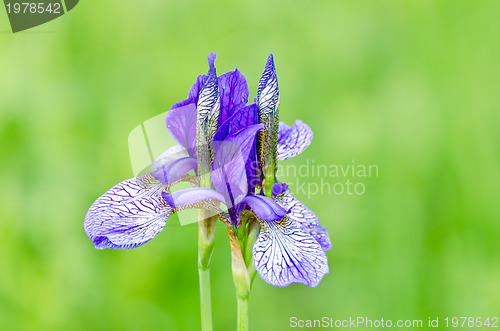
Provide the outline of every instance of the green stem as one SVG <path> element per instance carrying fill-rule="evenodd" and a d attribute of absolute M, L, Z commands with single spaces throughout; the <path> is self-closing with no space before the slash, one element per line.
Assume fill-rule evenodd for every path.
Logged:
<path fill-rule="evenodd" d="M 248 330 L 248 296 L 245 297 L 237 296 L 237 306 L 238 322 L 238 326 L 237 330 L 240 331 L 244 331 Z"/>
<path fill-rule="evenodd" d="M 211 299 L 210 288 L 210 261 L 212 256 L 214 244 L 217 216 L 210 216 L 209 211 L 201 209 L 199 213 L 198 234 L 199 232 L 198 241 L 198 266 L 199 274 L 200 296 L 201 317 L 202 329 L 204 331 L 212 331 L 212 325 Z"/>
<path fill-rule="evenodd" d="M 201 313 L 201 322 L 203 331 L 212 331 L 212 317 L 211 306 L 210 283 L 210 269 L 204 270 L 200 267 L 199 270 L 200 291 Z"/>
<path fill-rule="evenodd" d="M 232 265 L 232 269 L 233 279 L 235 287 L 237 299 L 238 321 L 238 330 L 248 330 L 248 301 L 250 290 L 250 281 L 248 272 L 242 253 L 239 241 L 232 228 L 228 228 L 228 234 L 230 241 Z"/>

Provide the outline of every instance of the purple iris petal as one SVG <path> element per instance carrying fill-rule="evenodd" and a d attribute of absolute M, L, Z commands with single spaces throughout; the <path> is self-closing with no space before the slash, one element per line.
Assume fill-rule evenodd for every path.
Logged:
<path fill-rule="evenodd" d="M 274 286 L 281 287 L 296 283 L 301 283 L 313 287 L 317 286 L 325 274 L 329 273 L 328 261 L 326 255 L 316 240 L 309 234 L 302 230 L 298 224 L 286 217 L 281 220 L 274 222 L 270 222 L 260 221 L 261 226 L 261 230 L 252 250 L 255 266 L 257 271 L 263 280 Z"/>
<path fill-rule="evenodd" d="M 213 52 L 211 52 L 207 57 L 208 62 L 209 66 L 209 67 L 213 67 L 214 65 L 215 59 L 216 61 L 217 54 Z"/>
<path fill-rule="evenodd" d="M 199 75 L 197 78 L 195 83 L 193 84 L 188 93 L 188 100 L 190 100 L 197 104 L 198 100 L 199 93 L 201 89 L 206 78 L 206 75 Z"/>
<path fill-rule="evenodd" d="M 199 94 L 202 88 L 207 76 L 202 74 L 198 76 L 195 83 L 193 84 L 188 93 L 188 99 L 192 100 L 196 105 L 198 102 Z M 207 57 L 209 65 L 209 67 L 213 67 L 216 58 L 216 54 L 214 53 L 210 53 Z"/>
<path fill-rule="evenodd" d="M 246 174 L 248 187 L 248 192 L 255 193 L 255 187 L 260 184 L 260 177 L 259 172 L 260 174 L 259 165 L 257 159 L 257 148 L 256 144 L 254 144 L 249 154 L 245 167 Z"/>
<path fill-rule="evenodd" d="M 165 186 L 148 174 L 142 176 L 126 180 L 116 185 L 95 201 L 86 214 L 84 225 L 85 231 L 97 249 L 129 249 L 141 246 L 156 236 L 164 227 L 167 219 L 173 212 L 172 208 L 164 203 L 159 194 Z"/>
<path fill-rule="evenodd" d="M 245 168 L 250 153 L 255 143 L 257 133 L 263 129 L 263 124 L 256 124 L 241 130 L 236 134 L 227 136 L 224 141 L 213 141 L 212 143 L 215 153 L 212 169 L 212 181 L 216 189 L 226 197 L 226 206 L 232 207 L 239 203 L 248 192 L 247 180 Z"/>
<path fill-rule="evenodd" d="M 232 116 L 231 115 L 231 120 L 230 133 L 234 133 L 246 127 L 259 123 L 258 113 L 258 109 L 257 104 L 253 103 L 243 107 L 234 112 Z"/>
<path fill-rule="evenodd" d="M 292 128 L 281 121 L 279 125 L 277 148 L 277 160 L 285 160 L 293 157 L 303 152 L 310 144 L 313 138 L 313 133 L 309 126 L 300 120 L 296 120 Z"/>
<path fill-rule="evenodd" d="M 299 224 L 303 231 L 308 233 L 320 244 L 321 248 L 325 251 L 332 249 L 331 241 L 330 240 L 327 229 L 320 225 L 317 215 L 308 208 L 297 199 L 291 195 L 287 189 L 282 196 L 281 195 L 276 198 L 276 202 L 285 209 L 289 211 L 288 215 L 291 220 Z"/>
<path fill-rule="evenodd" d="M 219 127 L 214 137 L 213 141 L 223 141 L 227 136 L 236 134 L 239 131 L 248 127 L 259 123 L 258 118 L 258 109 L 255 103 L 238 109 L 221 125 Z M 257 174 L 258 170 L 256 144 L 252 144 L 252 148 L 248 153 L 245 166 L 248 185 L 249 187 L 249 191 L 253 191 L 254 188 L 259 181 Z"/>
<path fill-rule="evenodd" d="M 165 119 L 166 127 L 173 138 L 182 146 L 187 149 L 190 155 L 192 156 L 196 155 L 196 103 L 192 100 L 188 99 L 176 103 L 168 112 Z"/>
<path fill-rule="evenodd" d="M 240 108 L 233 113 L 227 120 L 220 124 L 218 129 L 213 140 L 220 141 L 224 140 L 227 136 L 231 134 L 235 134 L 239 131 L 248 127 L 249 126 L 259 123 L 258 116 L 258 109 L 256 104 L 252 104 Z"/>
<path fill-rule="evenodd" d="M 195 204 L 204 200 L 215 200 L 220 202 L 225 203 L 225 199 L 221 194 L 216 191 L 212 189 L 200 187 L 193 188 L 189 188 L 181 190 L 171 193 L 163 192 L 161 193 L 162 197 L 166 200 L 169 205 L 175 208 L 184 206 L 189 205 Z"/>
<path fill-rule="evenodd" d="M 248 102 L 248 86 L 245 77 L 236 68 L 234 71 L 228 72 L 218 77 L 218 82 L 220 101 L 221 99 L 220 113 L 218 121 L 219 127 L 238 109 L 242 108 Z M 207 75 L 199 75 L 194 85 L 190 89 L 188 95 L 188 100 L 192 101 L 197 105 L 200 92 L 207 78 Z M 209 56 L 209 65 L 210 67 L 214 65 L 215 58 L 212 52 Z M 257 122 L 251 123 L 256 124 Z"/>
<path fill-rule="evenodd" d="M 163 165 L 159 166 L 155 171 L 151 172 L 152 176 L 164 184 L 169 185 L 175 182 L 187 174 L 190 170 L 196 169 L 197 165 L 197 159 L 192 157 L 185 157 L 173 161 Z"/>
<path fill-rule="evenodd" d="M 221 102 L 221 106 L 219 118 L 219 126 L 227 120 L 233 113 L 236 109 L 240 108 L 246 104 L 248 100 L 248 95 L 249 95 L 247 83 L 245 78 L 236 68 L 234 71 L 228 72 L 220 76 L 218 79 L 219 90 Z"/>
<path fill-rule="evenodd" d="M 248 195 L 241 201 L 237 208 L 237 214 L 239 214 L 244 210 L 251 210 L 259 219 L 264 220 L 268 222 L 278 221 L 282 219 L 287 213 L 287 211 L 274 201 L 270 198 L 264 196 L 258 195 Z"/>
<path fill-rule="evenodd" d="M 196 156 L 196 129 L 197 109 L 200 93 L 207 80 L 207 75 L 199 75 L 188 93 L 188 99 L 179 102 L 173 105 L 167 114 L 166 119 L 166 126 L 173 138 L 180 144 L 189 151 L 190 156 Z M 216 56 L 215 52 L 208 55 L 208 60 L 210 68 L 209 74 L 215 75 L 215 68 L 214 63 Z"/>
<path fill-rule="evenodd" d="M 275 182 L 272 188 L 272 194 L 273 196 L 277 196 L 282 193 L 286 191 L 288 189 L 288 185 L 285 183 L 281 183 Z"/>
<path fill-rule="evenodd" d="M 258 106 L 254 103 L 244 107 L 233 115 L 232 120 L 233 125 L 231 130 L 237 130 L 241 128 L 259 123 L 258 112 Z M 259 168 L 257 160 L 257 146 L 258 145 L 254 144 L 248 156 L 247 162 L 245 166 L 249 191 L 252 192 L 254 191 L 256 185 L 260 183 Z"/>

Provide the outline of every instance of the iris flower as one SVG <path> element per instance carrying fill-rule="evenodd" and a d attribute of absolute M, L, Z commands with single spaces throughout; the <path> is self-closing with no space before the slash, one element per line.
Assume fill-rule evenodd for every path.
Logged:
<path fill-rule="evenodd" d="M 84 226 L 87 234 L 97 249 L 129 249 L 141 246 L 153 238 L 164 228 L 167 218 L 174 213 L 190 208 L 201 208 L 209 210 L 241 238 L 243 255 L 246 251 L 252 253 L 246 261 L 248 269 L 254 267 L 263 280 L 272 285 L 282 287 L 296 282 L 315 287 L 329 270 L 325 251 L 331 249 L 331 243 L 326 229 L 321 226 L 317 216 L 291 194 L 286 184 L 278 181 L 275 177 L 277 161 L 289 159 L 303 152 L 309 145 L 313 137 L 311 129 L 299 119 L 292 127 L 278 121 L 279 92 L 273 58 L 270 54 L 259 84 L 257 101 L 248 105 L 248 88 L 244 76 L 236 69 L 217 78 L 214 65 L 215 55 L 209 55 L 209 71 L 207 75 L 200 75 L 189 91 L 188 98 L 175 104 L 166 116 L 166 128 L 179 144 L 162 155 L 152 164 L 153 172 L 121 182 L 97 199 L 86 215 Z M 208 130 L 217 127 L 210 142 L 211 178 L 212 185 L 199 187 L 200 172 L 193 176 L 188 174 L 192 169 L 196 172 L 200 146 L 196 137 L 197 113 L 202 103 L 206 103 L 206 117 L 217 125 L 208 126 Z M 195 187 L 169 193 L 170 188 L 180 181 L 191 181 Z M 255 230 L 253 240 L 249 240 L 251 226 Z M 214 115 L 218 106 L 218 118 Z"/>

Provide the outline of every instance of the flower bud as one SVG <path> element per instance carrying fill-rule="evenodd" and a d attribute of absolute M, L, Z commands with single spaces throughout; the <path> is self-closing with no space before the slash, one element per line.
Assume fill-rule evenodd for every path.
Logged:
<path fill-rule="evenodd" d="M 272 54 L 270 54 L 267 61 L 264 71 L 259 82 L 258 93 L 259 122 L 265 125 L 265 129 L 259 134 L 258 141 L 258 154 L 260 165 L 262 179 L 265 179 L 263 187 L 265 195 L 272 198 L 272 190 L 275 180 L 275 175 L 277 163 L 277 141 L 279 122 L 279 92 L 277 78 Z"/>

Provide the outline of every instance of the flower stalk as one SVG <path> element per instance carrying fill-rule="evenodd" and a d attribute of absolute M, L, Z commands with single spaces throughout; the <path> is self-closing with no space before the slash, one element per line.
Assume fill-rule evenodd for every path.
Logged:
<path fill-rule="evenodd" d="M 238 326 L 237 330 L 240 331 L 244 331 L 248 330 L 248 297 L 244 298 L 239 296 L 237 298 L 237 306 L 238 322 L 237 326 Z"/>
<path fill-rule="evenodd" d="M 250 291 L 250 279 L 241 248 L 239 239 L 232 228 L 228 228 L 228 234 L 230 241 L 231 252 L 232 268 L 233 279 L 235 287 L 237 299 L 238 331 L 248 330 L 248 302 Z"/>
<path fill-rule="evenodd" d="M 198 272 L 199 270 L 200 295 L 201 319 L 202 331 L 212 330 L 212 314 L 211 305 L 210 282 L 210 270 L 199 267 Z"/>

